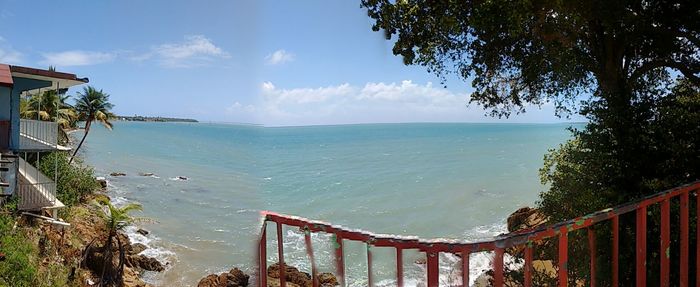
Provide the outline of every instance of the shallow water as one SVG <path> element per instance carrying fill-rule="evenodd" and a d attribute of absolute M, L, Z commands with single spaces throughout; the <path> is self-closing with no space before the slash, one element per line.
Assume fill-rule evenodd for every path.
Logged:
<path fill-rule="evenodd" d="M 144 241 L 153 248 L 145 252 L 171 264 L 165 273 L 148 273 L 146 279 L 158 286 L 193 286 L 206 274 L 228 270 L 234 265 L 252 271 L 254 243 L 259 228 L 259 210 L 271 210 L 377 232 L 432 237 L 483 239 L 505 232 L 505 217 L 519 207 L 534 204 L 541 189 L 538 174 L 544 153 L 569 138 L 568 124 L 386 124 L 265 128 L 254 126 L 214 124 L 118 122 L 111 132 L 101 128 L 92 129 L 84 149 L 85 160 L 102 175 L 115 171 L 128 173 L 125 177 L 108 177 L 112 196 L 118 201 L 137 201 L 144 205 L 144 215 L 158 222 L 144 225 L 152 234 L 143 238 L 131 232 L 132 240 Z M 354 285 L 362 286 L 364 252 L 361 245 L 346 244 L 348 272 Z M 303 256 L 302 234 L 290 229 L 286 233 L 286 259 L 303 269 L 309 267 Z M 391 286 L 393 254 L 391 250 L 375 250 L 374 269 L 379 280 Z M 330 263 L 330 238 L 314 235 L 318 261 Z M 475 254 L 472 258 L 472 279 L 489 264 L 488 254 Z M 421 280 L 421 266 L 409 266 L 406 274 L 416 282 Z M 419 258 L 418 254 L 407 254 L 406 263 Z M 321 270 L 332 270 L 329 264 L 320 264 Z M 270 248 L 270 261 L 277 260 Z M 451 267 L 446 263 L 443 268 L 447 274 Z M 155 176 L 139 176 L 147 171 Z"/>

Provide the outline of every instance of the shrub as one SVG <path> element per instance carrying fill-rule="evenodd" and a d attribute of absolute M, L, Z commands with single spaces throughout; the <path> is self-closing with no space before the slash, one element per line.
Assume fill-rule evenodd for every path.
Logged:
<path fill-rule="evenodd" d="M 574 132 L 574 138 L 545 156 L 545 166 L 540 170 L 542 182 L 551 187 L 540 195 L 539 208 L 554 222 L 570 219 L 592 212 L 641 198 L 647 195 L 700 179 L 700 88 L 682 80 L 670 93 L 652 105 L 646 102 L 638 103 L 632 130 L 634 145 L 619 147 L 610 133 L 610 128 L 593 117 L 584 130 Z M 599 283 L 610 285 L 609 279 L 608 256 L 611 252 L 609 237 L 611 233 L 610 225 L 595 225 L 598 236 L 598 267 Z M 635 254 L 634 245 L 622 243 L 634 240 L 634 217 L 628 214 L 620 217 L 620 262 L 633 262 Z M 659 244 L 660 213 L 658 207 L 649 207 L 648 232 L 657 236 L 648 236 L 647 245 L 649 250 L 654 250 Z M 586 235 L 577 233 L 569 236 L 570 258 L 586 258 Z M 587 280 L 589 264 L 584 260 L 569 260 L 570 280 Z M 620 264 L 620 286 L 633 285 L 634 273 L 633 264 Z M 672 244 L 678 244 L 678 203 L 674 201 L 672 205 L 671 234 Z M 659 253 L 652 251 L 647 261 L 648 270 L 658 270 Z M 658 272 L 649 272 L 649 282 L 658 282 Z M 678 259 L 679 248 L 672 248 L 670 256 Z M 672 282 L 677 282 L 677 272 L 671 272 Z M 690 242 L 695 242 L 696 233 L 690 233 Z M 634 156 L 626 157 L 623 152 L 631 152 Z M 690 254 L 694 254 L 696 246 L 691 246 Z M 690 270 L 695 270 L 695 262 L 691 262 Z M 695 223 L 691 222 L 691 230 L 695 230 Z M 695 215 L 691 209 L 691 219 Z M 691 280 L 696 279 L 693 273 Z"/>
<path fill-rule="evenodd" d="M 14 220 L 11 215 L 0 213 L 0 252 L 5 253 L 5 260 L 0 261 L 0 286 L 15 286 L 19 287 L 28 286 L 34 286 L 33 281 L 37 277 L 36 260 L 35 256 L 36 252 L 35 248 L 25 234 L 20 231 L 13 231 Z"/>
<path fill-rule="evenodd" d="M 58 170 L 57 187 L 57 196 L 59 200 L 69 207 L 79 203 L 84 196 L 92 193 L 101 187 L 94 177 L 94 169 L 84 166 L 79 161 L 73 164 L 69 164 L 69 157 L 66 153 L 60 152 L 54 152 L 42 157 L 39 164 L 39 170 L 50 178 L 54 178 L 55 171 Z"/>

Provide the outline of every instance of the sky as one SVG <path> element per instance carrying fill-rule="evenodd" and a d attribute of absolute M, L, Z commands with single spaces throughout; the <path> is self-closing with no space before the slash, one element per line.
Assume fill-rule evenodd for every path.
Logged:
<path fill-rule="evenodd" d="M 0 0 L 0 63 L 42 68 L 55 65 L 58 71 L 68 72 L 91 79 L 89 84 L 108 93 L 118 115 L 138 115 L 194 118 L 206 122 L 252 123 L 274 126 L 402 122 L 518 122 L 549 123 L 566 121 L 555 116 L 551 105 L 528 108 L 526 113 L 506 119 L 491 118 L 477 105 L 467 105 L 472 88 L 469 83 L 452 77 L 443 84 L 423 67 L 403 65 L 401 58 L 392 54 L 392 42 L 385 40 L 382 33 L 371 31 L 372 22 L 358 0 L 260 1 L 39 1 Z M 68 94 L 75 94 L 81 87 L 73 87 Z"/>

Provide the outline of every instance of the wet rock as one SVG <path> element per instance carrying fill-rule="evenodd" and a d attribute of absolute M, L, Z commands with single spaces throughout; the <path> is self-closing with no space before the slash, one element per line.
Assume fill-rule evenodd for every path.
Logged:
<path fill-rule="evenodd" d="M 311 287 L 313 284 L 311 275 L 305 272 L 301 272 L 296 268 L 285 264 L 285 278 L 288 286 Z M 268 279 L 268 286 L 279 286 L 279 275 L 280 267 L 278 263 L 276 263 L 268 267 L 267 271 Z M 328 287 L 339 285 L 337 278 L 331 273 L 322 273 L 316 276 L 320 286 Z"/>
<path fill-rule="evenodd" d="M 178 181 L 179 180 L 183 180 L 184 181 L 188 180 L 188 178 L 184 176 L 177 176 Z"/>
<path fill-rule="evenodd" d="M 322 273 L 317 275 L 318 281 L 320 286 L 326 286 L 328 287 L 340 285 L 335 275 L 331 273 Z"/>
<path fill-rule="evenodd" d="M 139 268 L 148 271 L 154 271 L 161 272 L 165 270 L 164 265 L 154 258 L 149 257 L 142 255 L 133 255 L 128 257 L 127 262 L 128 266 L 133 267 Z"/>
<path fill-rule="evenodd" d="M 139 276 L 140 276 L 139 272 L 136 271 L 130 268 L 125 268 L 124 271 L 122 282 L 122 287 L 149 287 L 152 285 L 147 284 L 141 280 Z"/>
<path fill-rule="evenodd" d="M 249 282 L 249 275 L 245 274 L 239 268 L 234 268 L 227 272 L 220 274 L 211 274 L 202 279 L 198 284 L 197 287 L 241 287 L 248 286 Z"/>
<path fill-rule="evenodd" d="M 136 232 L 144 236 L 148 235 L 149 233 L 150 232 L 144 229 L 140 228 L 136 231 Z"/>
<path fill-rule="evenodd" d="M 101 188 L 107 188 L 107 184 L 108 184 L 106 179 L 103 177 L 96 177 L 96 181 L 100 184 Z"/>
<path fill-rule="evenodd" d="M 300 286 L 306 287 L 307 286 L 311 286 L 311 276 L 307 273 L 301 272 L 296 268 L 285 264 L 285 276 L 286 282 L 294 283 Z M 268 267 L 267 272 L 268 276 L 274 278 L 280 278 L 280 267 L 278 263 L 276 263 Z"/>
<path fill-rule="evenodd" d="M 126 174 L 122 172 L 113 172 L 109 174 L 111 175 L 110 176 L 116 177 L 121 176 L 126 176 Z"/>
<path fill-rule="evenodd" d="M 127 249 L 127 253 L 130 255 L 136 255 L 147 249 L 147 248 L 148 247 L 143 244 L 139 243 L 137 243 L 130 245 Z"/>
<path fill-rule="evenodd" d="M 519 209 L 510 215 L 507 220 L 507 227 L 509 232 L 512 232 L 536 227 L 541 225 L 547 223 L 548 219 L 547 217 L 536 209 L 528 207 L 524 207 Z"/>

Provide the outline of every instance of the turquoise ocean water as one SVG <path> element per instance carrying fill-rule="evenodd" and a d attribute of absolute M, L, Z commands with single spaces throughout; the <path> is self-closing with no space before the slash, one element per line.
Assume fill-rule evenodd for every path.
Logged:
<path fill-rule="evenodd" d="M 205 274 L 224 271 L 236 266 L 253 271 L 254 242 L 260 227 L 259 210 L 268 210 L 291 214 L 381 233 L 479 240 L 505 232 L 505 218 L 519 207 L 533 205 L 544 188 L 539 182 L 538 172 L 547 149 L 556 147 L 570 136 L 566 128 L 572 124 L 383 124 L 295 127 L 267 127 L 217 124 L 116 122 L 113 132 L 95 127 L 87 138 L 83 153 L 86 162 L 109 180 L 110 194 L 117 203 L 133 201 L 144 205 L 143 215 L 158 222 L 141 225 L 152 233 L 142 237 L 129 228 L 132 241 L 142 242 L 152 247 L 144 252 L 170 264 L 166 273 L 148 273 L 145 279 L 159 286 L 194 286 Z M 363 286 L 364 247 L 357 244 L 346 244 L 349 281 L 355 286 Z M 285 232 L 286 260 L 303 269 L 309 268 L 303 253 L 303 234 L 289 228 Z M 376 250 L 374 255 L 376 278 L 388 286 L 392 285 L 394 255 L 392 250 Z M 321 271 L 332 271 L 330 238 L 326 236 L 313 236 Z M 421 281 L 421 264 L 413 264 L 421 255 L 408 253 L 405 260 L 408 278 L 415 283 Z M 490 263 L 488 254 L 472 255 L 471 273 L 473 279 Z M 452 258 L 442 258 L 445 280 L 449 280 Z M 274 232 L 270 232 L 270 262 L 275 261 Z M 109 172 L 126 172 L 126 177 L 110 177 Z M 155 173 L 141 177 L 140 173 Z"/>

